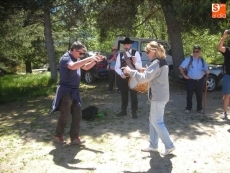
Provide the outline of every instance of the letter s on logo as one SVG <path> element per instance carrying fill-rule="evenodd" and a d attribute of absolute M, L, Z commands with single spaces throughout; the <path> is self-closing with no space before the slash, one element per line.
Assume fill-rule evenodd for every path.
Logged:
<path fill-rule="evenodd" d="M 218 12 L 220 9 L 220 5 L 218 4 L 212 4 L 212 12 Z"/>

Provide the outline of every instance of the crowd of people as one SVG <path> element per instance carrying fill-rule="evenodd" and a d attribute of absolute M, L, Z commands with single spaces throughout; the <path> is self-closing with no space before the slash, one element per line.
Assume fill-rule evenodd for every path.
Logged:
<path fill-rule="evenodd" d="M 149 66 L 145 68 L 142 67 L 142 63 L 140 53 L 132 48 L 133 41 L 127 36 L 121 43 L 123 46 L 123 50 L 118 53 L 118 47 L 112 47 L 112 52 L 107 60 L 109 64 L 109 82 L 108 93 L 111 93 L 114 89 L 114 84 L 116 84 L 121 96 L 121 109 L 115 116 L 120 117 L 127 116 L 128 98 L 130 93 L 132 118 L 137 119 L 138 102 L 137 91 L 129 88 L 128 82 L 134 80 L 141 83 L 148 83 L 148 93 L 147 98 L 150 103 L 149 126 L 149 134 L 150 142 L 147 148 L 142 149 L 143 152 L 158 151 L 158 140 L 160 138 L 165 146 L 165 149 L 162 155 L 167 155 L 175 150 L 175 146 L 164 123 L 164 112 L 165 106 L 169 100 L 169 86 L 168 71 L 169 71 L 166 60 L 166 53 L 164 47 L 155 41 L 151 41 L 146 45 L 145 50 L 149 59 L 151 62 Z M 63 137 L 65 127 L 69 120 L 71 114 L 72 120 L 69 133 L 71 142 L 70 144 L 80 145 L 84 144 L 84 140 L 80 139 L 80 124 L 82 115 L 80 93 L 79 95 L 80 75 L 80 69 L 88 70 L 104 58 L 99 54 L 84 59 L 80 59 L 81 56 L 86 53 L 87 49 L 81 42 L 78 41 L 73 43 L 69 51 L 66 52 L 61 58 L 59 62 L 60 81 L 59 82 L 53 103 L 51 112 L 59 111 L 60 113 L 55 132 L 54 140 L 62 145 L 66 143 Z M 179 67 L 179 71 L 187 81 L 186 84 L 186 88 L 187 92 L 185 113 L 190 113 L 192 106 L 192 96 L 195 91 L 197 103 L 196 109 L 198 113 L 204 113 L 202 105 L 202 94 L 209 71 L 206 61 L 201 56 L 201 46 L 195 45 L 192 50 L 192 54 L 183 61 Z M 227 119 L 227 109 L 229 105 L 230 97 L 230 48 L 223 46 L 225 40 L 228 35 L 228 30 L 226 30 L 223 35 L 219 43 L 218 49 L 224 56 L 224 70 L 223 86 L 222 90 L 223 94 L 223 119 Z"/>

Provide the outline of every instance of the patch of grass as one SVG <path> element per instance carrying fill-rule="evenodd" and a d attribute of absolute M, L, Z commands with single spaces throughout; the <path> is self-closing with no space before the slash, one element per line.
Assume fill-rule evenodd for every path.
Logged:
<path fill-rule="evenodd" d="M 6 76 L 0 78 L 0 103 L 10 102 L 15 101 L 21 100 L 24 98 L 28 98 L 38 96 L 47 96 L 54 92 L 56 88 L 56 83 L 50 81 L 50 73 L 43 73 L 41 74 L 30 74 L 10 75 L 4 75 Z"/>

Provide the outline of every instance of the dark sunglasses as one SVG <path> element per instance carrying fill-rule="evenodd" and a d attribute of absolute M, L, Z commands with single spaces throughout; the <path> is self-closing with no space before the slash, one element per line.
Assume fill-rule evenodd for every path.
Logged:
<path fill-rule="evenodd" d="M 75 50 L 80 53 L 79 54 L 79 55 L 83 55 L 86 54 L 81 52 L 77 50 Z"/>
<path fill-rule="evenodd" d="M 201 51 L 193 51 L 193 53 L 199 53 Z"/>

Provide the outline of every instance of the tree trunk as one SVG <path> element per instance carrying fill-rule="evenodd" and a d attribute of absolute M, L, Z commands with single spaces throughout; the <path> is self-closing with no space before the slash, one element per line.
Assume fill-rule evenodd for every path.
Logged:
<path fill-rule="evenodd" d="M 50 68 L 51 74 L 51 80 L 53 81 L 57 81 L 57 69 L 56 58 L 54 49 L 54 45 L 52 35 L 51 23 L 50 14 L 50 10 L 49 8 L 45 8 L 44 11 L 44 32 L 46 45 L 47 49 L 47 53 L 48 55 Z"/>
<path fill-rule="evenodd" d="M 178 68 L 183 60 L 184 60 L 184 54 L 182 41 L 181 34 L 181 30 L 180 25 L 177 19 L 171 14 L 167 12 L 167 9 L 165 9 L 164 12 L 164 14 L 168 31 L 167 30 L 171 44 L 171 50 L 173 61 L 173 69 L 175 77 L 179 78 L 179 70 Z"/>
<path fill-rule="evenodd" d="M 32 73 L 32 69 L 31 62 L 27 60 L 25 61 L 26 69 L 26 73 Z"/>

